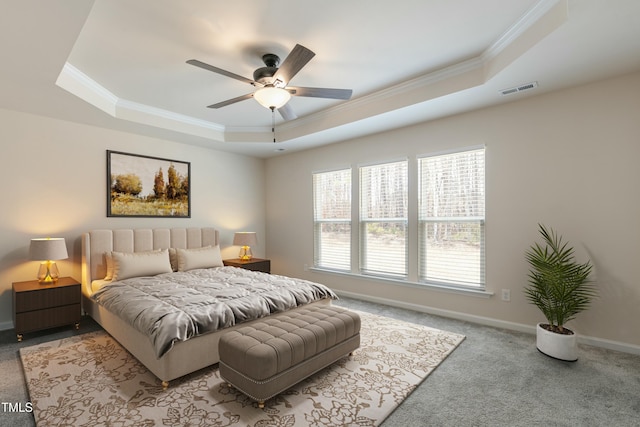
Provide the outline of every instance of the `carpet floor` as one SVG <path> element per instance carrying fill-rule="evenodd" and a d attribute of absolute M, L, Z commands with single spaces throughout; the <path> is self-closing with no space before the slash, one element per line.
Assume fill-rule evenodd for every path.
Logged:
<path fill-rule="evenodd" d="M 275 398 L 268 400 L 264 409 L 259 409 L 256 403 L 225 383 L 219 376 L 217 367 L 207 368 L 172 382 L 168 390 L 163 390 L 160 381 L 106 333 L 101 331 L 22 348 L 20 352 L 36 424 L 40 427 L 69 425 L 78 426 L 112 425 L 131 426 L 267 426 L 378 426 L 465 338 L 461 335 L 362 312 L 361 346 L 354 354 L 315 374 Z"/>
<path fill-rule="evenodd" d="M 535 335 L 511 331 L 351 298 L 343 297 L 335 304 L 346 308 L 368 312 L 453 332 L 467 336 L 458 348 L 413 391 L 383 423 L 381 427 L 471 427 L 588 426 L 638 427 L 640 418 L 640 356 L 579 344 L 579 360 L 573 363 L 557 361 L 540 354 L 535 348 Z M 23 342 L 17 343 L 14 330 L 0 331 L 0 402 L 14 405 L 13 410 L 6 407 L 0 408 L 0 427 L 35 427 L 32 412 L 21 410 L 29 399 L 19 353 L 21 348 L 62 338 L 66 338 L 101 329 L 91 318 L 82 319 L 79 332 L 72 327 L 64 327 L 28 334 Z"/>

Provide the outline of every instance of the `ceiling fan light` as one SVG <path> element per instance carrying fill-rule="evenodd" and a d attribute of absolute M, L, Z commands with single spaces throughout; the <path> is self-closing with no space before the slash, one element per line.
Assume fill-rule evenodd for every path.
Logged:
<path fill-rule="evenodd" d="M 254 94 L 254 97 L 258 103 L 266 108 L 271 109 L 273 108 L 278 109 L 285 105 L 291 98 L 291 94 L 287 90 L 280 88 L 269 86 L 258 89 Z"/>

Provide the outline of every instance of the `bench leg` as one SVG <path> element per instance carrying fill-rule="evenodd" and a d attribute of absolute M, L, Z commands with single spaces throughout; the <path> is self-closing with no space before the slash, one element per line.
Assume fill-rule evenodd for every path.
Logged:
<path fill-rule="evenodd" d="M 258 406 L 260 409 L 264 409 L 265 405 L 265 401 L 259 401 L 261 400 L 257 401 L 258 405 Z M 234 387 L 230 382 L 225 382 L 227 386 L 231 389 L 235 388 Z"/>
<path fill-rule="evenodd" d="M 162 381 L 162 386 L 163 390 L 167 390 L 169 386 L 169 382 L 167 381 Z"/>

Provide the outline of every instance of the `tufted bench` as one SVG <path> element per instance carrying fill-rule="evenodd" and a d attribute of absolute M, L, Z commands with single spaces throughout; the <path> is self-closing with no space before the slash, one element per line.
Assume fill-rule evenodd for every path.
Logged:
<path fill-rule="evenodd" d="M 264 408 L 264 402 L 325 367 L 350 354 L 360 346 L 360 319 L 358 314 L 339 307 L 322 305 L 300 309 L 290 313 L 286 312 L 272 315 L 248 326 L 227 332 L 221 336 L 219 344 L 220 361 L 219 366 L 220 376 L 237 389 L 258 402 L 260 408 Z"/>

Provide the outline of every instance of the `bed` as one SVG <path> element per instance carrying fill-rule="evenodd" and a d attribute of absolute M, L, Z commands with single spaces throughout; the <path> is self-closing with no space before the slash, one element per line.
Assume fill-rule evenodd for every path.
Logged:
<path fill-rule="evenodd" d="M 246 325 L 274 312 L 298 309 L 309 304 L 329 304 L 337 296 L 325 286 L 303 280 L 223 266 L 220 259 L 213 268 L 202 264 L 206 255 L 208 263 L 212 253 L 219 257 L 219 232 L 213 228 L 166 228 L 162 229 L 108 229 L 92 230 L 82 235 L 82 278 L 83 310 L 99 324 L 158 378 L 166 389 L 170 381 L 219 362 L 218 343 L 222 333 Z M 147 329 L 141 328 L 137 321 L 127 320 L 109 304 L 112 300 L 138 301 L 149 306 L 150 311 L 156 311 L 158 306 L 172 307 L 176 299 L 190 301 L 191 306 L 218 306 L 218 303 L 197 303 L 193 294 L 206 291 L 210 294 L 217 289 L 227 292 L 229 282 L 237 282 L 244 286 L 240 291 L 245 299 L 230 308 L 216 310 L 224 313 L 224 321 L 218 321 L 216 328 L 202 327 L 160 346 L 155 334 L 152 338 Z M 303 298 L 287 296 L 288 303 L 271 303 L 266 288 L 272 288 L 272 282 L 281 282 L 295 292 L 313 285 Z M 257 299 L 261 301 L 259 310 L 254 308 L 257 318 L 253 320 L 243 314 L 243 304 Z M 169 256 L 170 270 L 162 270 L 160 274 L 146 274 L 150 271 L 157 273 L 157 260 Z M 171 294 L 181 280 L 187 284 L 187 297 Z M 174 315 L 182 318 L 182 310 L 177 310 Z M 162 314 L 162 318 L 171 319 L 171 314 Z M 154 289 L 155 297 L 148 293 L 147 289 Z M 154 307 L 153 297 L 161 298 Z M 202 286 L 194 285 L 196 280 L 202 280 Z M 286 292 L 282 290 L 272 290 L 274 294 Z M 159 285 L 166 286 L 166 294 L 163 290 Z M 237 322 L 232 317 L 238 313 Z M 162 301 L 167 294 L 167 303 Z M 163 340 L 166 333 L 161 332 Z"/>

